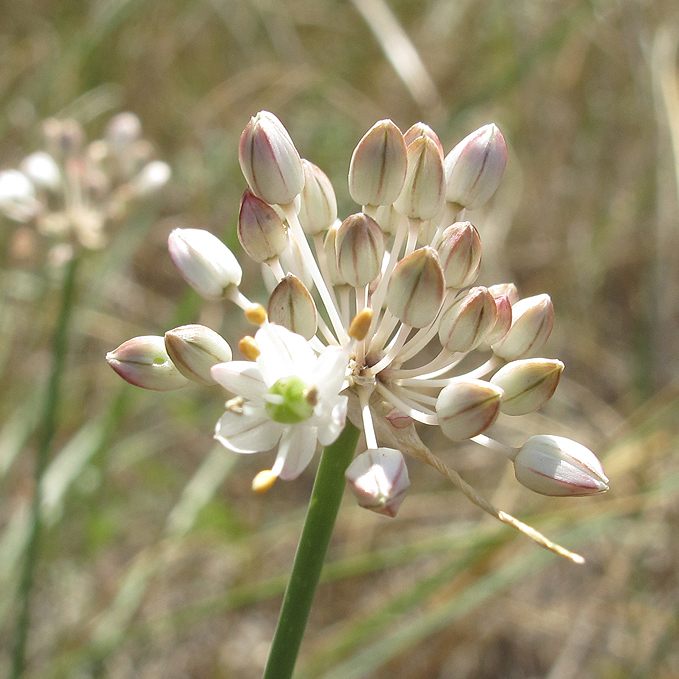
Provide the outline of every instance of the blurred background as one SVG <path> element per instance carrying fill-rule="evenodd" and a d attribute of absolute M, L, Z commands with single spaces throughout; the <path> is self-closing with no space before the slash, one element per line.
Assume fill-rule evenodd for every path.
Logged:
<path fill-rule="evenodd" d="M 544 354 L 567 363 L 561 386 L 546 409 L 518 421 L 518 437 L 549 432 L 577 438 L 601 456 L 611 481 L 611 492 L 596 498 L 547 500 L 516 485 L 510 467 L 490 451 L 448 444 L 441 456 L 493 502 L 587 557 L 583 567 L 560 560 L 477 510 L 429 468 L 410 462 L 412 488 L 396 520 L 374 515 L 345 498 L 298 666 L 298 678 L 661 679 L 679 677 L 679 209 L 679 21 L 675 0 L 350 0 L 105 0 L 77 3 L 61 0 L 26 0 L 0 3 L 0 169 L 17 167 L 24 155 L 41 148 L 44 118 L 75 118 L 95 140 L 113 114 L 127 110 L 137 113 L 157 156 L 172 166 L 171 183 L 117 226 L 108 245 L 81 264 L 59 424 L 44 482 L 41 547 L 32 599 L 26 678 L 255 678 L 261 676 L 313 479 L 311 468 L 296 483 L 278 483 L 266 496 L 252 495 L 249 483 L 264 461 L 215 448 L 211 432 L 223 409 L 223 394 L 193 385 L 173 393 L 152 393 L 124 385 L 105 363 L 103 355 L 134 335 L 158 334 L 183 323 L 202 322 L 234 341 L 246 327 L 232 308 L 203 302 L 186 286 L 167 256 L 166 235 L 178 225 L 209 229 L 240 253 L 235 233 L 239 199 L 245 185 L 237 163 L 237 138 L 251 115 L 264 108 L 279 115 L 303 154 L 333 179 L 343 217 L 354 211 L 345 184 L 353 146 L 377 119 L 391 117 L 403 130 L 421 119 L 437 130 L 446 150 L 482 123 L 497 122 L 510 151 L 507 173 L 490 206 L 471 215 L 484 245 L 483 285 L 513 280 L 524 296 L 548 291 L 555 303 L 558 324 Z M 20 225 L 0 219 L 0 675 L 8 671 L 18 612 L 18 584 L 26 545 L 40 401 L 45 390 L 60 283 L 37 239 L 25 248 Z M 245 294 L 264 300 L 255 268 L 246 268 Z"/>

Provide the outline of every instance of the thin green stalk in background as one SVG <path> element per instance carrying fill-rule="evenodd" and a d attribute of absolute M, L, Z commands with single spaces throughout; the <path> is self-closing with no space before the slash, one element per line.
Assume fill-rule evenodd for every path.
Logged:
<path fill-rule="evenodd" d="M 26 661 L 26 646 L 30 624 L 30 600 L 38 558 L 41 529 L 41 481 L 49 461 L 50 448 L 56 429 L 61 386 L 67 349 L 68 329 L 73 307 L 76 275 L 78 259 L 74 257 L 67 266 L 61 294 L 61 304 L 57 321 L 52 338 L 52 364 L 42 409 L 40 433 L 34 471 L 34 484 L 29 533 L 19 589 L 19 610 L 10 679 L 18 679 L 23 675 Z"/>
<path fill-rule="evenodd" d="M 344 474 L 353 457 L 360 431 L 348 421 L 345 429 L 335 443 L 325 448 L 320 461 L 305 521 L 279 618 L 263 679 L 291 679 L 323 565 L 345 486 Z"/>

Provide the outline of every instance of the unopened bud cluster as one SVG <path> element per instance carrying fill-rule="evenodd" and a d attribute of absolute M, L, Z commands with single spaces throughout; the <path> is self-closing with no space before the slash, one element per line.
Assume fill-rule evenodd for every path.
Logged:
<path fill-rule="evenodd" d="M 33 223 L 39 232 L 51 238 L 55 243 L 90 249 L 101 248 L 106 242 L 105 228 L 108 222 L 121 220 L 135 202 L 155 192 L 170 179 L 170 168 L 166 163 L 153 159 L 153 146 L 142 137 L 140 120 L 133 113 L 125 112 L 110 118 L 102 138 L 88 143 L 83 128 L 74 120 L 47 119 L 43 124 L 44 148 L 25 157 L 17 168 L 0 171 L 0 214 L 18 222 Z"/>
<path fill-rule="evenodd" d="M 351 158 L 347 188 L 361 208 L 340 222 L 333 185 L 319 167 L 300 157 L 287 131 L 273 113 L 261 112 L 251 119 L 240 139 L 239 161 L 247 183 L 235 227 L 244 252 L 260 265 L 271 294 L 266 307 L 250 302 L 241 291 L 241 269 L 232 253 L 211 233 L 188 229 L 174 231 L 168 240 L 171 257 L 188 283 L 209 300 L 227 299 L 241 307 L 260 330 L 238 342 L 246 361 L 232 361 L 226 342 L 198 325 L 171 331 L 163 338 L 130 340 L 108 356 L 112 366 L 128 381 L 153 389 L 176 388 L 182 381 L 217 382 L 228 390 L 227 411 L 218 424 L 215 437 L 237 453 L 263 451 L 279 446 L 275 464 L 255 479 L 255 490 L 266 490 L 277 477 L 293 478 L 305 468 L 318 443 L 325 446 L 338 436 L 347 415 L 364 430 L 367 450 L 357 456 L 346 476 L 361 505 L 393 517 L 408 487 L 408 475 L 402 453 L 412 453 L 416 423 L 438 427 L 449 440 L 487 442 L 486 432 L 500 415 L 517 416 L 536 411 L 553 396 L 564 366 L 559 360 L 538 357 L 554 325 L 554 308 L 546 293 L 522 298 L 512 283 L 485 285 L 479 279 L 482 255 L 480 234 L 473 222 L 474 210 L 490 199 L 501 181 L 507 160 L 506 142 L 496 124 L 485 125 L 465 138 L 446 155 L 437 134 L 421 122 L 403 133 L 390 119 L 377 122 L 359 142 Z M 559 495 L 591 494 L 606 490 L 607 479 L 594 455 L 581 445 L 554 436 L 533 437 L 518 451 L 506 448 L 520 482 L 539 493 Z M 461 374 L 457 366 L 473 352 L 479 356 L 471 371 Z"/>

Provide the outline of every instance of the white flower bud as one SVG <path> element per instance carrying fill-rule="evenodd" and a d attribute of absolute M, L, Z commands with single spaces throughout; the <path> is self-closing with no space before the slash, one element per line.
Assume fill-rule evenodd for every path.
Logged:
<path fill-rule="evenodd" d="M 407 148 L 407 172 L 405 182 L 401 192 L 394 205 L 398 211 L 410 218 L 425 220 L 432 219 L 439 211 L 443 204 L 444 198 L 444 176 L 443 161 L 438 147 L 434 141 L 427 136 L 423 135 L 414 140 Z"/>
<path fill-rule="evenodd" d="M 444 160 L 446 179 L 446 200 L 468 209 L 473 209 L 484 204 L 495 192 L 503 176 L 507 160 L 507 150 L 505 141 L 498 127 L 494 124 L 488 124 L 480 128 L 458 143 Z"/>
<path fill-rule="evenodd" d="M 0 212 L 4 214 L 11 219 L 21 222 L 26 222 L 36 215 L 40 209 L 40 205 L 35 196 L 35 190 L 33 185 L 26 175 L 16 170 L 11 169 L 0 172 Z"/>
<path fill-rule="evenodd" d="M 309 340 L 316 334 L 317 326 L 317 310 L 311 294 L 301 280 L 292 274 L 288 274 L 278 284 L 271 294 L 268 305 L 268 314 L 271 321 L 285 327 Z"/>
<path fill-rule="evenodd" d="M 472 438 L 485 430 L 494 422 L 498 415 L 503 395 L 502 389 L 485 381 L 460 377 L 451 379 L 450 383 L 440 392 L 436 405 L 436 411 L 442 432 L 450 439 L 456 441 Z"/>
<path fill-rule="evenodd" d="M 126 341 L 116 349 L 106 355 L 107 362 L 118 375 L 131 384 L 150 390 L 163 391 L 173 390 L 185 386 L 188 382 L 171 360 L 166 350 L 164 338 L 159 336 L 141 336 Z"/>
<path fill-rule="evenodd" d="M 300 157 L 287 131 L 278 118 L 270 112 L 260 111 L 256 116 L 252 117 L 241 136 L 239 144 L 239 161 L 241 169 L 252 192 L 266 203 L 284 205 L 291 203 L 301 192 L 304 186 L 304 176 Z"/>
<path fill-rule="evenodd" d="M 543 406 L 552 396 L 557 388 L 564 365 L 560 360 L 539 358 L 537 359 L 524 359 L 510 362 L 495 373 L 490 382 L 503 389 L 505 393 L 500 411 L 508 415 L 522 415 L 533 412 Z"/>
<path fill-rule="evenodd" d="M 410 484 L 407 468 L 402 453 L 396 449 L 386 448 L 369 449 L 356 457 L 346 470 L 345 475 L 350 488 L 357 498 L 359 506 L 366 508 L 386 516 L 394 518 Z"/>
<path fill-rule="evenodd" d="M 171 176 L 171 169 L 169 165 L 163 161 L 155 160 L 146 164 L 140 171 L 130 182 L 131 191 L 138 197 L 145 196 L 154 193 L 168 182 Z"/>
<path fill-rule="evenodd" d="M 406 145 L 401 130 L 389 119 L 379 121 L 366 133 L 354 150 L 351 160 L 349 172 L 349 191 L 353 200 L 360 205 L 390 205 L 398 198 L 405 180 L 407 168 L 407 154 Z"/>
<path fill-rule="evenodd" d="M 496 299 L 502 295 L 506 295 L 509 299 L 511 305 L 514 305 L 520 299 L 517 287 L 514 283 L 503 283 L 490 286 L 488 288 L 491 293 Z"/>
<path fill-rule="evenodd" d="M 472 284 L 476 279 L 480 270 L 482 253 L 480 237 L 475 227 L 469 222 L 456 222 L 445 229 L 437 248 L 440 256 L 446 282 L 446 287 L 453 288 L 463 288 Z"/>
<path fill-rule="evenodd" d="M 394 206 L 391 203 L 390 205 L 380 206 L 376 209 L 374 217 L 383 232 L 388 235 L 392 235 L 396 233 L 398 229 L 402 226 L 406 228 L 407 221 L 404 216 L 395 210 Z"/>
<path fill-rule="evenodd" d="M 323 245 L 330 283 L 334 286 L 346 285 L 346 282 L 339 273 L 337 265 L 337 249 L 336 247 L 337 235 L 339 228 L 339 224 L 335 224 L 327 231 Z"/>
<path fill-rule="evenodd" d="M 307 234 L 314 235 L 324 232 L 332 226 L 337 218 L 337 202 L 333 187 L 327 175 L 318 167 L 305 159 L 301 159 L 305 178 L 304 188 L 301 194 L 301 203 L 298 218 L 303 229 Z"/>
<path fill-rule="evenodd" d="M 490 287 L 488 290 L 492 294 L 495 301 L 497 313 L 495 322 L 492 328 L 483 341 L 484 348 L 498 342 L 505 337 L 511 326 L 512 320 L 512 307 L 509 295 L 505 294 L 494 294 Z"/>
<path fill-rule="evenodd" d="M 250 190 L 246 190 L 242 196 L 239 213 L 238 226 L 238 238 L 244 250 L 255 262 L 262 263 L 279 256 L 286 248 L 288 244 L 288 235 L 284 223 L 275 210 L 268 204 L 253 194 Z"/>
<path fill-rule="evenodd" d="M 404 134 L 404 140 L 407 146 L 409 146 L 419 137 L 425 136 L 434 141 L 439 151 L 440 156 L 443 160 L 444 151 L 439 138 L 435 131 L 425 123 L 419 122 L 410 127 Z"/>
<path fill-rule="evenodd" d="M 389 281 L 386 300 L 389 311 L 404 323 L 416 328 L 423 328 L 433 321 L 440 309 L 445 292 L 443 273 L 440 266 L 437 251 L 430 247 L 424 247 L 415 251 L 400 261 L 396 266 Z"/>
<path fill-rule="evenodd" d="M 357 213 L 345 219 L 337 231 L 336 244 L 337 267 L 340 277 L 350 285 L 354 287 L 361 287 L 370 283 L 379 275 L 385 248 L 384 237 L 380 228 L 376 221 L 364 213 Z"/>
<path fill-rule="evenodd" d="M 61 172 L 55 160 L 47 153 L 43 151 L 38 151 L 29 155 L 21 162 L 20 169 L 33 183 L 37 187 L 48 189 L 53 191 L 59 188 L 61 184 Z"/>
<path fill-rule="evenodd" d="M 520 300 L 512 306 L 512 325 L 503 339 L 492 345 L 493 352 L 499 357 L 509 361 L 525 357 L 540 350 L 548 340 L 554 325 L 554 308 L 550 297 L 546 294 L 542 294 Z"/>
<path fill-rule="evenodd" d="M 497 317 L 497 310 L 494 298 L 485 287 L 479 286 L 470 289 L 468 293 L 458 300 L 442 314 L 439 324 L 439 340 L 446 349 L 453 352 L 467 352 L 471 351 L 480 345 L 494 325 Z"/>
<path fill-rule="evenodd" d="M 137 115 L 131 112 L 121 112 L 110 119 L 107 124 L 104 134 L 104 138 L 115 152 L 119 153 L 128 149 L 135 142 L 140 139 L 142 130 L 141 122 Z"/>
<path fill-rule="evenodd" d="M 556 496 L 582 496 L 600 493 L 608 490 L 608 479 L 598 458 L 585 446 L 564 437 L 549 435 L 538 435 L 530 438 L 519 451 L 514 460 L 515 474 L 518 481 L 527 488 L 543 495 Z"/>
<path fill-rule="evenodd" d="M 164 338 L 166 351 L 179 371 L 187 378 L 198 383 L 211 385 L 216 383 L 211 374 L 212 366 L 232 360 L 232 352 L 230 346 L 222 336 L 204 325 L 192 324 L 179 327 L 166 332 Z"/>
<path fill-rule="evenodd" d="M 171 232 L 168 239 L 168 246 L 171 258 L 187 282 L 202 296 L 207 299 L 221 299 L 230 286 L 239 286 L 242 275 L 242 270 L 234 255 L 222 241 L 207 230 L 190 229 L 176 229 Z"/>

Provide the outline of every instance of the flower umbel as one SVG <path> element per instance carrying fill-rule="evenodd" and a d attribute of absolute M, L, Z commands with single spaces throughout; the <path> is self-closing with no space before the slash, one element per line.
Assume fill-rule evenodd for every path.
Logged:
<path fill-rule="evenodd" d="M 240 140 L 240 163 L 249 186 L 241 203 L 239 236 L 245 252 L 260 265 L 271 294 L 267 311 L 241 293 L 240 269 L 229 249 L 208 232 L 174 233 L 169 243 L 174 260 L 187 280 L 203 297 L 227 299 L 240 306 L 259 330 L 238 343 L 245 360 L 213 364 L 210 377 L 229 392 L 226 411 L 216 426 L 215 437 L 231 450 L 246 454 L 278 448 L 273 466 L 257 475 L 252 488 L 266 491 L 277 478 L 294 479 L 306 468 L 319 443 L 326 447 L 338 438 L 348 417 L 363 430 L 366 448 L 348 469 L 347 478 L 361 505 L 394 517 L 409 483 L 402 453 L 424 460 L 452 481 L 479 507 L 523 531 L 542 545 L 576 561 L 580 559 L 507 514 L 492 507 L 421 442 L 416 426 L 436 426 L 452 441 L 470 440 L 506 454 L 514 462 L 519 481 L 536 492 L 547 494 L 584 494 L 607 489 L 605 475 L 594 455 L 579 444 L 555 437 L 533 437 L 519 452 L 485 435 L 497 418 L 514 417 L 540 408 L 553 394 L 564 366 L 560 361 L 533 357 L 546 344 L 554 323 L 554 308 L 547 294 L 520 299 L 514 284 L 475 285 L 481 265 L 481 239 L 467 213 L 489 200 L 502 179 L 508 151 L 497 125 L 487 125 L 467 136 L 445 159 L 439 139 L 431 129 L 420 122 L 403 135 L 391 120 L 379 121 L 360 141 L 352 157 L 349 180 L 350 194 L 364 205 L 340 224 L 332 184 L 320 169 L 300 157 L 287 131 L 273 113 L 261 112 L 251 119 Z M 465 373 L 458 368 L 462 361 L 475 367 Z"/>

